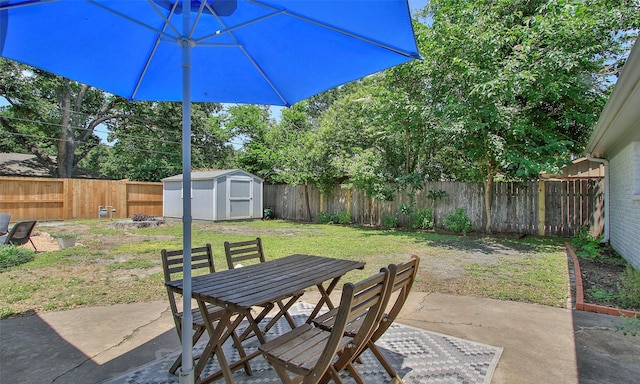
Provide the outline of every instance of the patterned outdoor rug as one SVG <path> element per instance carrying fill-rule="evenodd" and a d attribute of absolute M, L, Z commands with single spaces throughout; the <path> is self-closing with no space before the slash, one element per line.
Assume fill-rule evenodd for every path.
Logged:
<path fill-rule="evenodd" d="M 492 346 L 403 325 L 394 324 L 377 343 L 382 352 L 406 383 L 478 383 L 489 384 L 503 348 Z M 178 377 L 167 372 L 180 351 L 176 350 L 166 354 L 161 358 L 104 382 L 106 384 L 161 384 L 178 383 Z M 264 358 L 258 357 L 250 361 L 254 376 L 246 376 L 242 368 L 234 373 L 235 383 L 280 383 L 278 376 Z M 390 377 L 368 349 L 362 356 L 363 364 L 355 365 L 366 381 L 373 384 L 389 382 Z M 306 304 L 296 304 L 290 312 L 298 324 L 302 324 L 313 307 Z M 267 340 L 290 329 L 286 321 L 282 320 L 267 333 Z M 230 341 L 223 346 L 228 361 L 235 361 L 238 356 Z M 259 343 L 253 338 L 243 343 L 248 354 L 255 351 Z M 205 374 L 217 371 L 219 367 L 215 356 L 205 369 Z M 346 373 L 342 373 L 344 381 L 351 383 L 356 382 Z M 205 344 L 201 342 L 195 347 L 196 352 L 202 350 Z M 217 382 L 225 382 L 222 378 Z"/>

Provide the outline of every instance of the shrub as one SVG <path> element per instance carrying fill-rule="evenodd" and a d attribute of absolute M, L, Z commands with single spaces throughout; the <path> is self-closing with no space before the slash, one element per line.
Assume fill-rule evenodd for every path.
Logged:
<path fill-rule="evenodd" d="M 579 256 L 583 258 L 592 260 L 597 261 L 601 259 L 601 254 L 599 244 L 594 242 L 586 243 L 575 253 Z"/>
<path fill-rule="evenodd" d="M 31 261 L 35 258 L 35 253 L 31 250 L 12 245 L 0 245 L 0 270 L 2 270 Z"/>
<path fill-rule="evenodd" d="M 628 335 L 636 336 L 640 335 L 640 318 L 637 314 L 632 317 L 623 317 L 624 323 L 621 325 L 617 324 L 615 327 L 617 331 L 622 331 L 625 336 Z"/>
<path fill-rule="evenodd" d="M 575 234 L 572 239 L 571 244 L 576 251 L 577 255 L 584 258 L 594 260 L 601 260 L 600 238 L 595 238 L 589 234 L 589 228 L 583 225 Z"/>
<path fill-rule="evenodd" d="M 384 215 L 382 218 L 382 227 L 386 229 L 394 228 L 398 226 L 398 218 L 394 215 Z"/>
<path fill-rule="evenodd" d="M 333 223 L 333 215 L 327 212 L 320 212 L 316 217 L 316 222 L 322 224 L 329 224 Z"/>
<path fill-rule="evenodd" d="M 456 233 L 460 233 L 467 234 L 471 229 L 471 225 L 472 225 L 464 208 L 457 208 L 452 212 L 445 214 L 444 225 L 452 231 Z"/>
<path fill-rule="evenodd" d="M 574 249 L 578 249 L 582 248 L 585 244 L 589 243 L 593 239 L 589 232 L 589 228 L 586 226 L 582 226 L 577 230 L 572 239 L 571 244 Z"/>
<path fill-rule="evenodd" d="M 631 265 L 627 265 L 626 269 L 621 276 L 621 284 L 618 288 L 621 300 L 625 307 L 640 309 L 640 270 L 635 270 Z"/>
<path fill-rule="evenodd" d="M 410 215 L 410 225 L 412 228 L 429 229 L 433 229 L 434 225 L 433 216 L 433 210 L 431 209 L 426 208 L 417 210 Z"/>
<path fill-rule="evenodd" d="M 351 222 L 351 212 L 346 210 L 338 213 L 333 219 L 333 221 L 338 223 L 341 224 L 347 224 Z"/>

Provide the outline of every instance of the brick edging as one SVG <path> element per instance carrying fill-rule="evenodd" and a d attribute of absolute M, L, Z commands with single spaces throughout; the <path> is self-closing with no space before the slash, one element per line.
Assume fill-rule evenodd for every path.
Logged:
<path fill-rule="evenodd" d="M 569 243 L 565 243 L 565 247 L 572 259 L 574 268 L 576 297 L 575 309 L 590 312 L 619 316 L 631 317 L 638 316 L 640 317 L 640 312 L 638 312 L 593 304 L 588 303 L 584 303 L 584 289 L 581 271 L 578 258 Z"/>

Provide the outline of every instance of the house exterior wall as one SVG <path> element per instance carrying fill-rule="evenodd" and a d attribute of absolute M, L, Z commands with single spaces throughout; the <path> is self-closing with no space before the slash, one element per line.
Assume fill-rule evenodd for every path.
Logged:
<path fill-rule="evenodd" d="M 633 142 L 610 159 L 609 175 L 610 191 L 609 190 L 610 206 L 610 245 L 636 269 L 640 269 L 640 142 Z"/>

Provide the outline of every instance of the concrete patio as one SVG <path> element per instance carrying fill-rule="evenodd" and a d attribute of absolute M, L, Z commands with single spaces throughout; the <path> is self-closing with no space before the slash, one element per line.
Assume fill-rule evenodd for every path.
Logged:
<path fill-rule="evenodd" d="M 417 293 L 412 293 L 398 321 L 416 327 L 505 348 L 504 349 L 491 383 L 630 383 L 640 377 L 640 337 L 626 336 L 615 330 L 616 317 L 523 303 L 438 294 Z M 163 302 L 127 304 L 52 312 L 0 321 L 0 381 L 8 383 L 98 383 L 153 360 L 170 350 L 179 349 L 179 342 L 167 304 Z M 315 302 L 317 293 L 312 290 L 303 296 L 304 301 Z"/>

